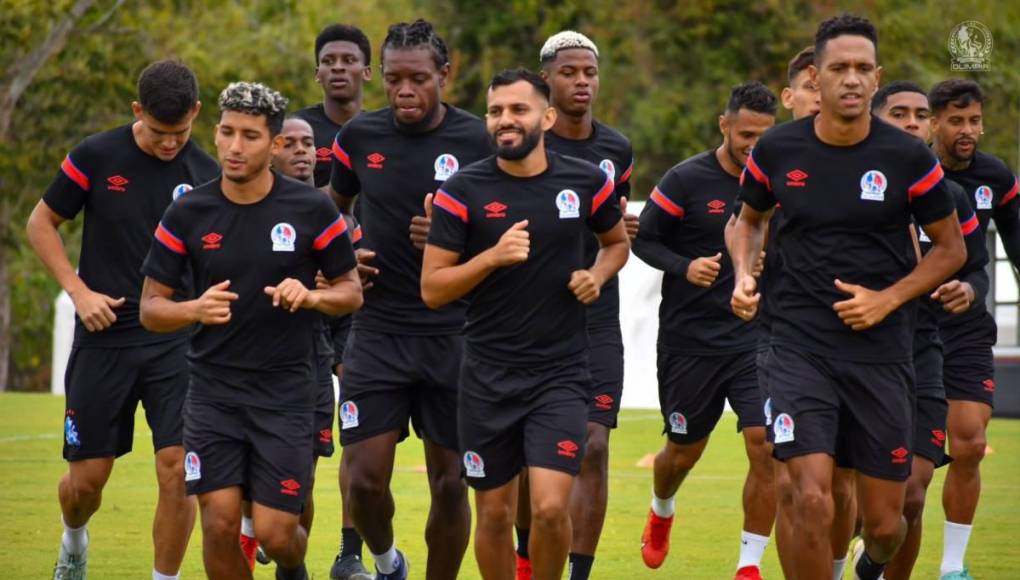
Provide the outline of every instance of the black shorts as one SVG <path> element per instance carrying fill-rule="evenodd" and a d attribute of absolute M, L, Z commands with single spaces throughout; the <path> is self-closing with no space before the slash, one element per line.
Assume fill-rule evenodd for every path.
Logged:
<path fill-rule="evenodd" d="M 765 425 L 764 403 L 756 372 L 756 351 L 717 356 L 687 355 L 672 353 L 659 349 L 657 362 L 660 408 L 664 421 L 664 431 L 671 442 L 679 444 L 690 444 L 704 439 L 713 431 L 721 416 L 727 399 L 738 417 L 737 430 Z"/>
<path fill-rule="evenodd" d="M 445 448 L 457 450 L 457 389 L 459 369 L 463 348 L 463 335 L 430 336 L 396 335 L 366 329 L 351 329 L 346 350 L 339 411 L 341 445 L 348 445 L 389 431 L 400 431 L 400 441 L 407 437 L 409 418 L 419 436 Z"/>
<path fill-rule="evenodd" d="M 780 346 L 773 346 L 768 361 L 773 417 L 770 439 L 774 444 L 774 456 L 781 460 L 813 453 L 825 453 L 835 456 L 838 448 L 848 455 L 848 462 L 840 467 L 851 467 L 868 476 L 887 480 L 902 481 L 909 477 L 911 461 L 910 447 L 913 440 L 913 366 L 910 362 L 881 364 L 838 360 Z"/>
<path fill-rule="evenodd" d="M 336 405 L 333 383 L 333 375 L 331 367 L 333 355 L 317 355 L 315 373 L 317 398 L 315 407 L 314 420 L 315 433 L 314 438 L 314 456 L 319 457 L 331 457 L 334 452 L 333 429 Z"/>
<path fill-rule="evenodd" d="M 182 444 L 182 411 L 188 384 L 186 353 L 187 341 L 174 340 L 166 342 L 130 348 L 72 348 L 65 375 L 66 402 L 65 410 L 63 457 L 69 461 L 106 457 L 118 457 L 132 451 L 135 414 L 139 401 L 143 405 L 152 436 L 154 451 Z"/>
<path fill-rule="evenodd" d="M 947 349 L 944 356 L 943 377 L 946 399 L 980 402 L 994 408 L 994 394 L 995 390 L 994 371 L 993 343 L 982 341 L 968 344 L 955 345 L 953 349 Z"/>
<path fill-rule="evenodd" d="M 617 418 L 619 413 L 623 387 L 624 363 L 624 352 L 620 326 L 589 330 L 588 364 L 592 380 L 589 401 L 588 421 L 603 425 L 611 429 L 617 427 Z"/>
<path fill-rule="evenodd" d="M 938 468 L 948 463 L 949 459 L 945 452 L 946 430 L 948 407 L 942 382 L 943 366 L 943 357 L 941 345 L 932 344 L 915 354 L 914 363 L 916 382 L 914 397 L 916 408 L 914 420 L 914 438 L 912 452 L 929 460 Z"/>
<path fill-rule="evenodd" d="M 591 379 L 585 356 L 547 365 L 526 367 L 510 367 L 490 364 L 466 355 L 461 367 L 461 388 L 458 406 L 461 451 L 466 482 L 474 489 L 486 490 L 497 488 L 511 481 L 525 466 L 546 468 L 575 475 L 580 471 L 586 436 L 588 399 Z"/>
<path fill-rule="evenodd" d="M 763 403 L 764 424 L 766 427 L 771 426 L 772 419 L 771 396 L 767 382 L 768 373 L 767 369 L 768 363 L 768 357 L 770 350 L 769 346 L 759 347 L 756 353 L 756 367 L 757 379 Z"/>
<path fill-rule="evenodd" d="M 286 411 L 218 402 L 195 400 L 189 396 L 184 415 L 185 479 L 188 495 L 202 494 L 234 486 L 242 486 L 246 498 L 263 505 L 292 513 L 302 513 L 312 473 L 313 453 L 313 411 Z"/>
<path fill-rule="evenodd" d="M 331 368 L 335 369 L 336 365 L 342 365 L 348 336 L 351 328 L 352 320 L 350 315 L 345 316 L 328 318 L 326 329 L 333 346 L 333 358 Z"/>

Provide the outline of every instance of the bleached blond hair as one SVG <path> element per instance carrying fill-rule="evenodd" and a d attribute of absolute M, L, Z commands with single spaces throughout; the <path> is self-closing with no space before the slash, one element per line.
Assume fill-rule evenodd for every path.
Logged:
<path fill-rule="evenodd" d="M 540 52 L 540 62 L 544 64 L 555 58 L 556 54 L 562 50 L 576 48 L 581 48 L 591 50 L 597 58 L 599 54 L 598 48 L 592 40 L 583 34 L 572 30 L 566 30 L 557 33 L 548 38 L 544 44 Z"/>

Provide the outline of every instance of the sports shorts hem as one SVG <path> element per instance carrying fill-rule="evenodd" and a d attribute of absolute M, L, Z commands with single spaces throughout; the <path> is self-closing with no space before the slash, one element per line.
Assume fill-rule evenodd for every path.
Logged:
<path fill-rule="evenodd" d="M 263 501 L 251 495 L 250 490 L 248 491 L 248 499 L 250 502 L 255 503 L 274 509 L 292 514 L 299 515 L 303 513 L 305 508 L 305 504 L 302 504 L 300 508 L 288 507 L 283 504 L 272 501 Z"/>
<path fill-rule="evenodd" d="M 880 473 L 876 470 L 865 467 L 866 468 L 855 467 L 854 469 L 859 473 L 866 476 L 886 481 L 905 482 L 910 476 L 909 469 L 906 474 L 900 474 L 894 475 L 887 473 Z"/>
<path fill-rule="evenodd" d="M 381 427 L 370 432 L 360 432 L 356 434 L 350 434 L 345 436 L 341 430 L 340 437 L 340 445 L 343 447 L 361 442 L 387 433 L 394 432 L 399 433 L 397 443 L 403 442 L 409 435 L 409 431 L 407 427 L 403 427 L 399 425 L 390 427 Z"/>
<path fill-rule="evenodd" d="M 982 403 L 994 409 L 994 404 L 990 402 L 986 399 L 983 399 L 977 396 L 970 396 L 969 394 L 965 394 L 961 396 L 950 396 L 947 392 L 946 400 L 947 402 L 952 401 L 968 401 L 973 402 Z"/>
<path fill-rule="evenodd" d="M 824 448 L 804 448 L 792 449 L 785 453 L 779 453 L 784 449 L 773 443 L 773 450 L 772 454 L 775 459 L 785 462 L 790 459 L 813 454 L 823 454 L 832 457 L 834 462 L 834 467 L 838 467 L 835 463 L 835 454 L 832 449 Z M 844 469 L 854 469 L 851 467 L 840 467 Z"/>
<path fill-rule="evenodd" d="M 524 468 L 529 468 L 533 467 L 546 469 L 563 473 L 576 477 L 580 473 L 580 469 L 575 470 L 560 466 L 538 462 L 539 463 L 529 463 L 525 462 Z"/>
<path fill-rule="evenodd" d="M 244 494 L 244 499 L 250 499 L 250 490 L 245 485 L 243 481 L 215 481 L 205 485 L 199 484 L 194 484 L 186 491 L 186 495 L 195 496 L 213 492 L 233 487 L 237 487 L 241 489 Z"/>
<path fill-rule="evenodd" d="M 115 451 L 98 451 L 82 454 L 76 454 L 73 459 L 64 458 L 66 463 L 71 463 L 84 460 L 95 459 L 103 459 L 107 458 L 112 459 L 117 459 L 131 452 L 132 451 L 129 450 L 118 453 Z"/>
<path fill-rule="evenodd" d="M 167 448 L 174 447 L 180 447 L 184 449 L 183 438 L 182 436 L 181 440 L 160 442 L 154 444 L 154 454 L 157 452 Z"/>

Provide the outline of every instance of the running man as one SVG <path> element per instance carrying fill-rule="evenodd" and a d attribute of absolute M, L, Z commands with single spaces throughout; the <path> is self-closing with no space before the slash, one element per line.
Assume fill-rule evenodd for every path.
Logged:
<path fill-rule="evenodd" d="M 427 305 L 438 308 L 470 294 L 458 416 L 466 480 L 474 488 L 478 518 L 474 551 L 483 579 L 508 580 L 514 578 L 513 516 L 518 498 L 517 476 L 524 467 L 529 471 L 532 523 L 530 553 L 535 580 L 560 579 L 572 541 L 569 505 L 574 478 L 582 466 L 590 395 L 585 306 L 599 299 L 601 289 L 626 262 L 629 242 L 613 192 L 613 179 L 592 163 L 545 150 L 544 135 L 554 125 L 557 113 L 550 105 L 550 86 L 539 76 L 522 68 L 497 74 L 488 87 L 487 126 L 497 154 L 460 171 L 437 192 L 432 226 L 422 270 L 421 293 Z M 587 262 L 583 244 L 593 232 L 602 247 L 593 266 Z"/>
<path fill-rule="evenodd" d="M 152 436 L 159 493 L 153 525 L 154 560 L 153 579 L 176 579 L 194 524 L 195 502 L 185 496 L 181 414 L 187 388 L 185 356 L 187 333 L 155 334 L 143 328 L 139 320 L 139 298 L 144 280 L 139 271 L 160 218 L 173 199 L 218 175 L 217 162 L 190 140 L 192 124 L 201 107 L 195 74 L 180 62 L 168 60 L 150 64 L 138 79 L 138 100 L 132 103 L 135 122 L 86 138 L 66 156 L 56 177 L 31 214 L 27 227 L 28 241 L 49 271 L 72 299 L 76 312 L 74 340 L 65 378 L 66 402 L 63 455 L 70 469 L 60 481 L 59 496 L 64 526 L 54 579 L 86 577 L 89 519 L 98 509 L 116 458 L 132 451 L 135 411 L 141 401 Z M 78 272 L 69 262 L 57 227 L 85 211 Z"/>

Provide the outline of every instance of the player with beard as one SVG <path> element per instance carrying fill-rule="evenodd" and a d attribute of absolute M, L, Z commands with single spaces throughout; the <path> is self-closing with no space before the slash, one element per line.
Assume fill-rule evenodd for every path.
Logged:
<path fill-rule="evenodd" d="M 552 128 L 558 114 L 549 102 L 550 88 L 541 77 L 522 68 L 498 74 L 489 85 L 486 126 L 498 153 L 457 173 L 437 191 L 435 213 L 422 268 L 421 293 L 427 305 L 438 308 L 470 294 L 458 416 L 466 480 L 475 490 L 477 518 L 475 553 L 483 579 L 509 580 L 514 577 L 513 516 L 518 498 L 517 478 L 523 467 L 529 471 L 530 497 L 532 520 L 530 555 L 535 580 L 560 579 L 572 539 L 569 506 L 573 481 L 582 464 L 590 395 L 585 307 L 599 299 L 601 289 L 626 262 L 629 242 L 613 192 L 613 179 L 592 163 L 545 150 L 545 132 Z M 587 262 L 583 243 L 594 232 L 602 246 L 594 265 Z"/>
<path fill-rule="evenodd" d="M 574 535 L 569 561 L 569 579 L 583 580 L 589 577 L 605 517 L 608 495 L 608 442 L 610 430 L 616 427 L 623 382 L 623 347 L 619 316 L 619 298 L 618 281 L 614 276 L 603 288 L 599 299 L 587 309 L 587 326 L 590 342 L 589 361 L 592 378 L 584 459 L 571 497 L 571 517 Z M 563 31 L 550 37 L 541 48 L 542 76 L 550 85 L 552 105 L 557 111 L 556 122 L 544 137 L 547 150 L 582 159 L 600 166 L 614 181 L 614 192 L 624 212 L 630 188 L 629 180 L 633 167 L 633 154 L 629 140 L 618 132 L 594 119 L 592 107 L 598 95 L 599 83 L 598 48 L 588 37 L 573 31 Z M 530 502 L 523 500 L 528 497 L 526 469 L 520 476 L 521 497 L 516 520 L 517 548 L 517 575 L 519 580 L 531 579 L 531 571 L 528 550 L 530 523 Z M 597 237 L 592 235 L 585 244 L 587 263 L 593 263 L 599 250 Z M 631 238 L 636 235 L 637 215 L 624 216 Z"/>
<path fill-rule="evenodd" d="M 160 216 L 174 198 L 215 177 L 219 169 L 215 161 L 190 140 L 192 124 L 200 109 L 195 74 L 180 62 L 166 60 L 149 65 L 138 78 L 138 101 L 132 103 L 135 122 L 86 138 L 66 156 L 59 172 L 33 211 L 27 225 L 28 241 L 49 271 L 72 299 L 77 314 L 71 355 L 67 365 L 63 455 L 70 468 L 60 481 L 59 496 L 64 528 L 54 579 L 86 577 L 89 519 L 98 510 L 116 458 L 132 450 L 135 412 L 141 401 L 152 436 L 159 493 L 153 525 L 154 558 L 153 579 L 176 578 L 194 525 L 195 503 L 184 494 L 181 412 L 187 389 L 185 354 L 187 333 L 164 335 L 147 332 L 139 322 L 138 307 L 143 278 L 139 271 Z M 85 210 L 78 272 L 69 262 L 57 227 Z"/>
<path fill-rule="evenodd" d="M 725 250 L 724 229 L 739 188 L 739 176 L 754 143 L 774 124 L 777 99 L 765 86 L 758 82 L 735 86 L 719 122 L 723 144 L 675 165 L 660 181 L 641 214 L 641 226 L 633 252 L 646 263 L 664 272 L 658 343 L 659 400 L 668 442 L 655 458 L 652 503 L 642 538 L 641 555 L 648 568 L 659 568 L 668 554 L 670 532 L 674 518 L 676 493 L 705 450 L 727 400 L 738 416 L 737 430 L 743 434 L 749 466 L 743 492 L 744 517 L 736 579 L 745 580 L 760 579 L 760 561 L 769 539 L 775 514 L 775 494 L 769 444 L 766 435 L 763 400 L 756 373 L 757 324 L 734 318 L 729 307 L 733 269 Z"/>
<path fill-rule="evenodd" d="M 733 236 L 735 283 L 731 304 L 735 315 L 748 321 L 756 315 L 759 301 L 753 269 L 762 247 L 766 212 L 781 203 L 783 216 L 774 235 L 778 240 L 775 277 L 769 285 L 773 343 L 767 360 L 775 456 L 786 462 L 794 487 L 795 574 L 799 578 L 826 578 L 832 573 L 831 529 L 833 514 L 831 483 L 837 443 L 843 440 L 856 472 L 865 547 L 854 573 L 863 580 L 877 579 L 902 542 L 907 527 L 901 512 L 911 459 L 913 299 L 935 288 L 963 265 L 966 255 L 959 224 L 937 160 L 922 142 L 869 115 L 868 102 L 878 84 L 877 31 L 867 19 L 844 14 L 822 22 L 816 34 L 813 76 L 821 90 L 820 114 L 777 127 L 763 136 L 749 156 L 740 192 L 744 205 Z M 926 230 L 934 245 L 918 265 L 904 250 L 911 245 L 908 226 L 912 218 Z"/>
<path fill-rule="evenodd" d="M 945 514 L 943 554 L 940 568 L 943 579 L 970 579 L 965 563 L 965 556 L 981 491 L 980 466 L 986 447 L 986 432 L 994 401 L 994 363 L 992 350 L 997 338 L 997 329 L 991 314 L 983 312 L 970 317 L 949 320 L 940 325 L 940 334 L 945 345 L 944 378 L 946 396 L 949 401 L 948 438 L 953 461 L 949 466 L 943 490 L 943 506 Z M 933 147 L 948 177 L 962 186 L 977 214 L 983 236 L 990 221 L 994 219 L 998 235 L 1013 266 L 1020 264 L 1020 202 L 1017 180 L 1006 164 L 996 157 L 978 150 L 978 144 L 983 133 L 983 111 L 984 95 L 979 85 L 971 80 L 948 80 L 936 84 L 928 93 L 933 114 Z"/>
<path fill-rule="evenodd" d="M 199 187 L 170 206 L 157 227 L 154 241 L 142 268 L 146 278 L 142 293 L 141 320 L 153 332 L 173 332 L 198 323 L 190 338 L 188 395 L 184 411 L 185 479 L 189 494 L 198 494 L 203 528 L 203 560 L 209 578 L 252 578 L 237 541 L 243 498 L 251 499 L 256 538 L 277 564 L 276 577 L 281 580 L 307 580 L 304 562 L 308 536 L 299 521 L 311 478 L 315 384 L 309 353 L 314 351 L 317 313 L 337 315 L 359 308 L 362 300 L 355 259 L 342 218 L 322 191 L 275 174 L 270 168 L 271 155 L 280 148 L 286 98 L 258 83 L 232 83 L 219 95 L 221 115 L 214 138 L 223 168 L 222 177 Z M 188 270 L 199 298 L 187 301 L 173 301 L 173 288 Z M 313 289 L 317 270 L 329 281 L 328 289 Z"/>
<path fill-rule="evenodd" d="M 953 195 L 968 254 L 965 266 L 930 296 L 919 299 L 917 324 L 914 337 L 915 396 L 916 400 L 914 454 L 910 477 L 907 482 L 904 512 L 908 526 L 905 541 L 882 575 L 888 580 L 909 580 L 920 547 L 923 511 L 927 489 L 936 469 L 949 462 L 944 450 L 947 412 L 947 405 L 943 383 L 943 350 L 938 329 L 940 320 L 949 321 L 962 315 L 974 316 L 985 310 L 984 301 L 990 280 L 985 269 L 988 263 L 987 247 L 975 213 L 963 188 L 947 179 L 946 183 Z M 872 112 L 879 118 L 927 142 L 930 137 L 931 112 L 926 93 L 913 82 L 897 81 L 884 86 L 872 98 Z M 917 232 L 922 253 L 930 249 L 930 241 L 919 227 Z"/>
<path fill-rule="evenodd" d="M 331 185 L 346 212 L 357 196 L 365 245 L 378 253 L 378 273 L 366 295 L 366 307 L 355 316 L 345 353 L 343 391 L 340 406 L 340 436 L 349 467 L 349 506 L 357 528 L 373 554 L 380 579 L 407 577 L 407 562 L 395 546 L 392 523 L 395 506 L 389 486 L 397 443 L 407 437 L 409 419 L 423 440 L 432 502 L 425 533 L 429 549 L 427 578 L 456 578 L 470 531 L 470 509 L 460 467 L 456 425 L 458 366 L 463 346 L 464 300 L 435 311 L 422 302 L 420 287 L 422 253 L 406 237 L 412 218 L 421 212 L 422 200 L 462 166 L 482 158 L 490 149 L 484 125 L 477 117 L 440 101 L 449 70 L 447 46 L 427 21 L 391 25 L 382 47 L 382 74 L 389 107 L 359 115 L 346 124 L 336 138 Z"/>

